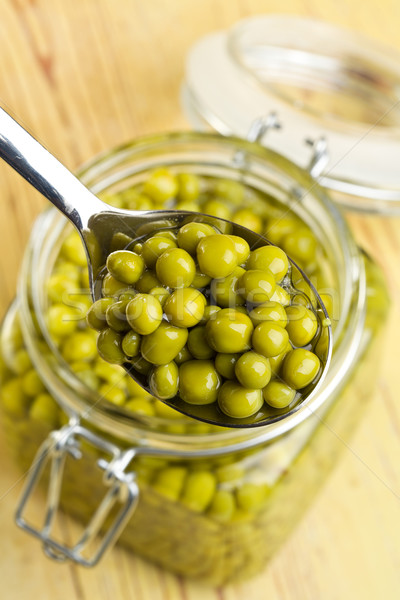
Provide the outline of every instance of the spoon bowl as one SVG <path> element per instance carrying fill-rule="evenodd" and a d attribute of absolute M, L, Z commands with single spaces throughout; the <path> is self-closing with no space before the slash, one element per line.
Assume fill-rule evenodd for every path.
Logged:
<path fill-rule="evenodd" d="M 22 127 L 4 111 L 0 108 L 0 156 L 65 215 L 74 224 L 80 235 L 87 254 L 91 294 L 94 301 L 101 298 L 102 270 L 112 249 L 113 238 L 116 233 L 126 235 L 132 240 L 129 245 L 161 230 L 176 229 L 189 222 L 200 222 L 212 225 L 217 232 L 237 236 L 246 240 L 251 250 L 267 245 L 272 245 L 266 238 L 238 224 L 208 215 L 180 210 L 164 210 L 134 211 L 117 209 L 103 202 L 92 193 L 64 166 Z M 178 396 L 168 400 L 160 399 L 178 411 L 193 418 L 220 426 L 246 428 L 266 425 L 280 420 L 311 401 L 325 376 L 331 357 L 331 328 L 326 310 L 317 292 L 308 278 L 288 256 L 291 267 L 285 278 L 285 286 L 293 294 L 300 294 L 313 309 L 319 323 L 319 337 L 324 336 L 320 355 L 321 367 L 318 379 L 303 389 L 297 402 L 284 409 L 271 408 L 265 403 L 256 415 L 246 418 L 236 419 L 223 414 L 216 403 L 208 405 L 194 405 L 186 403 Z M 127 362 L 122 365 L 129 375 L 150 393 L 147 378 L 139 373 Z M 305 283 L 309 294 L 296 288 L 297 282 Z"/>

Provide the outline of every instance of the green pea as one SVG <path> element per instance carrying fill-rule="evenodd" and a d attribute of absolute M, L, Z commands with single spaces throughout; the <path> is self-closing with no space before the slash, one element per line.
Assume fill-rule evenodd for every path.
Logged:
<path fill-rule="evenodd" d="M 22 383 L 22 389 L 24 393 L 28 396 L 36 396 L 40 394 L 45 391 L 43 383 L 35 369 L 31 369 L 24 375 L 21 381 Z"/>
<path fill-rule="evenodd" d="M 175 466 L 162 469 L 158 472 L 152 484 L 153 489 L 159 493 L 167 497 L 171 500 L 177 500 L 181 493 L 187 473 L 187 469 L 179 466 Z"/>
<path fill-rule="evenodd" d="M 247 265 L 247 269 L 266 270 L 272 273 L 277 282 L 281 281 L 288 271 L 289 263 L 286 253 L 282 249 L 272 245 L 269 245 L 253 250 L 250 255 Z"/>
<path fill-rule="evenodd" d="M 308 307 L 316 309 L 318 304 L 316 299 L 315 294 L 310 285 L 305 281 L 301 272 L 297 268 L 293 266 L 291 272 L 291 277 L 293 286 L 296 290 L 292 292 L 292 304 L 296 305 L 300 304 L 308 308 Z"/>
<path fill-rule="evenodd" d="M 125 250 L 133 241 L 133 239 L 129 236 L 121 232 L 118 232 L 114 234 L 110 243 L 110 251 L 113 252 L 120 250 Z"/>
<path fill-rule="evenodd" d="M 290 340 L 294 346 L 305 346 L 313 340 L 318 328 L 317 316 L 309 309 L 302 305 L 293 305 L 286 308 L 286 312 L 288 319 L 287 329 Z"/>
<path fill-rule="evenodd" d="M 256 214 L 250 209 L 241 209 L 234 213 L 232 220 L 233 222 L 238 224 L 257 233 L 261 233 L 263 228 L 263 222 L 260 216 Z"/>
<path fill-rule="evenodd" d="M 246 351 L 251 348 L 251 338 L 253 331 L 253 326 L 249 317 L 235 309 L 222 309 L 216 313 L 214 317 L 207 322 L 207 336 L 208 342 L 213 349 L 220 353 L 234 353 Z"/>
<path fill-rule="evenodd" d="M 153 295 L 160 303 L 162 307 L 163 307 L 166 301 L 169 297 L 170 296 L 170 292 L 166 289 L 162 287 L 158 286 L 160 287 L 155 287 L 150 290 L 149 294 Z"/>
<path fill-rule="evenodd" d="M 234 418 L 246 418 L 256 414 L 260 409 L 264 402 L 261 389 L 249 389 L 242 387 L 239 383 L 232 381 L 226 381 L 222 386 L 218 394 L 218 404 L 222 412 L 227 415 Z"/>
<path fill-rule="evenodd" d="M 142 250 L 143 246 L 143 243 L 139 242 L 138 242 L 136 243 L 135 243 L 132 249 L 136 254 L 141 255 Z"/>
<path fill-rule="evenodd" d="M 202 212 L 209 215 L 222 219 L 231 220 L 231 211 L 228 205 L 223 201 L 216 199 L 209 199 L 202 207 Z"/>
<path fill-rule="evenodd" d="M 94 337 L 90 334 L 90 330 L 86 330 L 88 331 L 76 332 L 66 339 L 62 346 L 62 354 L 64 359 L 68 362 L 72 362 L 78 360 L 90 361 L 95 359 L 97 355 L 96 341 Z"/>
<path fill-rule="evenodd" d="M 249 245 L 245 239 L 241 237 L 233 235 L 229 235 L 230 239 L 234 242 L 235 248 L 237 255 L 237 261 L 239 265 L 246 263 L 250 254 L 250 249 Z M 253 268 L 252 266 L 247 268 Z"/>
<path fill-rule="evenodd" d="M 138 294 L 126 305 L 126 317 L 129 325 L 134 331 L 142 335 L 147 335 L 153 333 L 159 326 L 162 320 L 163 312 L 162 306 L 155 296 L 148 294 Z"/>
<path fill-rule="evenodd" d="M 265 503 L 269 490 L 267 486 L 248 482 L 244 483 L 237 489 L 236 494 L 237 503 L 240 509 L 250 512 L 256 512 L 260 510 Z"/>
<path fill-rule="evenodd" d="M 201 512 L 205 511 L 211 502 L 216 490 L 216 480 L 214 475 L 208 471 L 197 471 L 188 474 L 184 483 L 182 494 L 180 500 L 183 505 L 196 512 Z"/>
<path fill-rule="evenodd" d="M 1 405 L 6 414 L 11 416 L 12 418 L 21 419 L 25 417 L 26 411 L 32 399 L 24 393 L 22 382 L 19 378 L 10 379 L 10 380 L 2 385 L 0 393 Z"/>
<path fill-rule="evenodd" d="M 209 345 L 207 341 L 206 328 L 205 326 L 198 326 L 189 331 L 187 346 L 190 353 L 192 357 L 203 360 L 212 358 L 215 354 L 215 352 Z"/>
<path fill-rule="evenodd" d="M 62 244 L 61 249 L 61 255 L 71 262 L 75 264 L 83 267 L 87 267 L 87 258 L 84 246 L 78 233 L 74 231 L 68 235 Z"/>
<path fill-rule="evenodd" d="M 289 340 L 289 336 L 287 331 L 275 322 L 270 322 L 266 321 L 256 327 L 252 336 L 252 345 L 255 351 L 268 358 L 276 356 L 282 353 L 287 346 Z"/>
<path fill-rule="evenodd" d="M 289 306 L 291 301 L 291 298 L 289 293 L 282 287 L 278 285 L 276 285 L 275 290 L 273 294 L 270 299 L 271 301 L 276 302 L 280 304 L 284 307 Z"/>
<path fill-rule="evenodd" d="M 296 391 L 283 382 L 275 380 L 270 382 L 263 390 L 263 396 L 266 403 L 271 406 L 275 408 L 282 409 L 288 407 L 294 400 L 296 395 Z"/>
<path fill-rule="evenodd" d="M 131 285 L 137 282 L 143 273 L 145 265 L 144 264 L 145 258 L 129 250 L 118 250 L 113 252 L 107 257 L 106 266 L 110 274 L 117 280 L 127 285 Z"/>
<path fill-rule="evenodd" d="M 120 383 L 122 378 L 125 378 L 125 374 L 119 365 L 111 364 L 99 358 L 96 362 L 94 366 L 93 370 L 96 376 L 110 384 L 115 384 Z"/>
<path fill-rule="evenodd" d="M 141 398 L 134 398 L 130 400 L 125 404 L 124 408 L 131 412 L 149 417 L 155 416 L 155 410 L 152 402 L 149 396 L 149 399 Z"/>
<path fill-rule="evenodd" d="M 127 284 L 116 279 L 108 272 L 104 277 L 102 283 L 102 293 L 103 297 L 117 297 L 123 292 L 127 290 Z"/>
<path fill-rule="evenodd" d="M 265 387 L 271 379 L 271 368 L 268 359 L 262 355 L 255 352 L 246 352 L 240 356 L 235 365 L 235 373 L 239 382 L 244 388 L 255 389 L 260 389 Z"/>
<path fill-rule="evenodd" d="M 193 280 L 191 284 L 191 287 L 198 289 L 202 289 L 208 286 L 211 281 L 211 277 L 201 272 L 197 266 L 196 268 L 196 272 Z"/>
<path fill-rule="evenodd" d="M 192 327 L 198 324 L 201 320 L 203 316 L 206 303 L 206 300 L 202 293 L 195 289 L 191 288 L 182 288 L 174 291 L 165 302 L 164 308 L 164 312 L 169 322 L 178 327 Z"/>
<path fill-rule="evenodd" d="M 94 391 L 98 391 L 99 385 L 99 380 L 93 371 L 90 370 L 88 362 L 85 364 L 86 368 L 81 370 L 82 369 L 75 370 L 75 365 L 79 364 L 81 363 L 74 363 L 74 366 L 70 365 L 71 370 L 75 373 L 78 379 L 85 384 L 85 386 Z"/>
<path fill-rule="evenodd" d="M 174 230 L 170 229 L 166 229 L 164 230 L 160 230 L 153 234 L 152 235 L 153 238 L 159 237 L 166 238 L 172 241 L 176 244 L 177 244 L 177 235 Z"/>
<path fill-rule="evenodd" d="M 98 391 L 99 395 L 109 402 L 117 406 L 124 406 L 126 399 L 126 395 L 124 391 L 120 388 L 114 385 L 110 386 L 109 384 L 104 384 L 100 386 Z"/>
<path fill-rule="evenodd" d="M 212 518 L 222 522 L 226 522 L 230 521 L 235 510 L 236 505 L 234 496 L 233 496 L 232 492 L 222 489 L 218 489 L 215 494 L 210 504 L 207 514 Z"/>
<path fill-rule="evenodd" d="M 32 368 L 32 365 L 30 357 L 26 349 L 20 349 L 13 354 L 12 359 L 12 367 L 14 372 L 19 375 L 22 375 Z"/>
<path fill-rule="evenodd" d="M 105 297 L 107 298 L 102 298 L 94 302 L 87 312 L 86 317 L 87 324 L 92 328 L 99 331 L 107 327 L 106 314 L 108 307 L 112 305 L 115 300 L 111 297 Z"/>
<path fill-rule="evenodd" d="M 240 278 L 237 285 L 240 293 L 246 301 L 255 304 L 259 304 L 264 303 L 270 300 L 275 290 L 276 286 L 275 280 L 273 274 L 267 270 L 247 270 Z"/>
<path fill-rule="evenodd" d="M 177 197 L 181 201 L 193 201 L 197 199 L 200 193 L 200 180 L 198 176 L 194 174 L 190 173 L 181 173 L 177 175 L 178 186 L 179 186 Z"/>
<path fill-rule="evenodd" d="M 178 247 L 174 240 L 172 240 L 166 237 L 157 236 L 153 236 L 145 241 L 142 248 L 141 255 L 145 262 L 148 268 L 153 269 L 156 265 L 157 260 L 166 250 Z"/>
<path fill-rule="evenodd" d="M 329 343 L 329 333 L 328 326 L 331 321 L 325 320 L 322 323 L 322 327 L 320 335 L 318 341 L 313 349 L 314 353 L 321 359 L 326 359 L 328 351 Z"/>
<path fill-rule="evenodd" d="M 123 292 L 118 296 L 118 301 L 128 302 L 134 298 L 135 297 L 137 292 L 132 288 L 130 288 Z"/>
<path fill-rule="evenodd" d="M 245 187 L 240 182 L 230 179 L 222 179 L 224 178 L 216 180 L 214 188 L 214 192 L 217 196 L 225 199 L 229 202 L 236 206 L 239 206 L 243 204 L 245 195 Z"/>
<path fill-rule="evenodd" d="M 313 233 L 306 227 L 300 227 L 293 231 L 282 240 L 282 246 L 289 256 L 296 262 L 305 265 L 315 260 L 316 255 L 317 241 Z"/>
<path fill-rule="evenodd" d="M 211 296 L 216 303 L 222 307 L 227 308 L 232 308 L 239 305 L 243 305 L 245 301 L 238 288 L 238 283 L 246 271 L 241 267 L 236 267 L 231 274 L 224 278 L 218 279 L 214 279 L 211 281 L 210 290 Z"/>
<path fill-rule="evenodd" d="M 179 376 L 178 367 L 175 362 L 171 362 L 154 368 L 149 379 L 149 385 L 151 393 L 162 400 L 170 399 L 176 396 L 178 392 Z"/>
<path fill-rule="evenodd" d="M 59 337 L 64 337 L 73 333 L 77 329 L 78 323 L 76 310 L 63 304 L 54 304 L 48 308 L 46 316 L 47 324 L 50 334 Z"/>
<path fill-rule="evenodd" d="M 206 236 L 198 243 L 196 252 L 199 266 L 202 272 L 213 278 L 222 278 L 227 277 L 236 268 L 238 259 L 233 240 L 227 235 L 219 234 Z"/>
<path fill-rule="evenodd" d="M 129 361 L 135 371 L 147 377 L 150 373 L 153 365 L 142 356 L 138 355 L 139 356 L 131 357 Z"/>
<path fill-rule="evenodd" d="M 150 210 L 154 208 L 154 204 L 153 200 L 146 195 L 135 190 L 130 189 L 123 192 L 123 198 L 126 208 L 130 210 Z"/>
<path fill-rule="evenodd" d="M 127 320 L 126 313 L 126 309 L 128 304 L 130 300 L 122 300 L 115 302 L 108 307 L 106 311 L 106 317 L 107 325 L 116 331 L 121 332 L 125 332 L 130 329 L 130 325 Z"/>
<path fill-rule="evenodd" d="M 188 335 L 187 329 L 173 326 L 165 321 L 162 321 L 157 329 L 152 333 L 142 338 L 141 351 L 143 358 L 155 365 L 160 365 L 172 362 L 185 345 L 187 341 Z"/>
<path fill-rule="evenodd" d="M 201 239 L 210 235 L 215 235 L 216 231 L 213 227 L 205 223 L 189 222 L 180 228 L 177 235 L 177 240 L 179 247 L 183 249 L 191 255 L 196 255 L 197 246 Z"/>
<path fill-rule="evenodd" d="M 179 392 L 181 399 L 190 404 L 201 405 L 213 403 L 217 399 L 218 391 L 221 383 L 221 379 L 214 366 L 213 362 L 208 360 L 192 360 L 182 364 L 179 369 Z"/>
<path fill-rule="evenodd" d="M 180 248 L 173 248 L 165 251 L 158 259 L 156 265 L 156 270 L 157 276 L 162 283 L 168 287 L 175 288 L 181 288 L 190 286 L 194 278 L 196 270 L 196 267 L 192 257 L 184 250 Z"/>
<path fill-rule="evenodd" d="M 273 357 L 269 357 L 268 359 L 270 363 L 272 374 L 274 377 L 278 375 L 279 371 L 284 359 L 288 352 L 289 352 L 293 349 L 289 341 L 285 349 L 282 353 L 278 355 Z"/>
<path fill-rule="evenodd" d="M 202 324 L 206 324 L 209 319 L 213 317 L 221 308 L 219 306 L 213 305 L 207 305 L 204 310 L 203 318 L 202 319 L 200 323 Z"/>
<path fill-rule="evenodd" d="M 58 426 L 58 421 L 59 409 L 54 399 L 47 393 L 42 393 L 36 397 L 31 406 L 29 412 L 30 419 L 41 424 L 44 424 L 53 429 Z"/>
<path fill-rule="evenodd" d="M 187 345 L 182 348 L 182 349 L 176 356 L 174 360 L 175 360 L 175 362 L 178 366 L 189 360 L 192 360 L 193 358 L 187 346 Z"/>
<path fill-rule="evenodd" d="M 161 281 L 157 278 L 155 273 L 150 270 L 146 270 L 135 285 L 135 289 L 140 293 L 145 293 L 145 294 L 149 293 L 152 288 L 157 287 L 162 287 Z"/>
<path fill-rule="evenodd" d="M 320 297 L 322 302 L 324 305 L 329 316 L 332 318 L 334 314 L 334 296 L 330 293 L 320 293 Z"/>
<path fill-rule="evenodd" d="M 62 273 L 56 273 L 51 275 L 47 281 L 46 286 L 47 293 L 50 300 L 55 303 L 65 303 L 65 299 L 69 297 L 73 293 L 77 291 L 78 287 L 78 282 L 69 278 L 66 278 Z"/>
<path fill-rule="evenodd" d="M 122 350 L 126 356 L 130 357 L 134 357 L 139 354 L 141 339 L 140 335 L 134 331 L 128 331 L 124 336 L 122 340 L 121 345 Z"/>
<path fill-rule="evenodd" d="M 286 355 L 281 368 L 281 375 L 284 381 L 291 387 L 296 390 L 304 388 L 312 382 L 317 376 L 320 369 L 320 360 L 314 353 L 300 348 L 293 350 Z"/>
<path fill-rule="evenodd" d="M 175 205 L 175 209 L 177 210 L 193 212 L 200 212 L 200 207 L 198 202 L 196 201 L 180 201 Z"/>
<path fill-rule="evenodd" d="M 215 358 L 215 366 L 217 370 L 224 378 L 229 379 L 236 379 L 235 366 L 237 361 L 241 355 L 240 353 L 218 353 Z"/>
<path fill-rule="evenodd" d="M 97 342 L 97 350 L 101 358 L 108 362 L 118 364 L 122 364 L 125 362 L 126 358 L 122 350 L 122 342 L 123 336 L 110 328 L 106 328 L 100 332 Z"/>
<path fill-rule="evenodd" d="M 202 222 L 211 225 L 215 230 L 218 234 L 231 235 L 233 227 L 230 221 L 223 220 L 218 218 L 211 215 L 203 215 L 202 218 Z M 199 208 L 197 212 L 201 212 Z"/>
<path fill-rule="evenodd" d="M 257 306 L 248 314 L 252 322 L 255 327 L 263 322 L 268 321 L 272 321 L 284 328 L 286 327 L 288 320 L 287 315 L 283 306 L 277 302 L 270 301 Z"/>
<path fill-rule="evenodd" d="M 82 268 L 76 265 L 69 261 L 58 258 L 55 263 L 54 268 L 53 274 L 60 275 L 67 279 L 68 279 L 77 284 L 78 284 L 81 276 Z M 87 269 L 83 269 L 83 271 L 87 272 Z"/>
<path fill-rule="evenodd" d="M 298 228 L 299 224 L 298 220 L 290 216 L 280 216 L 276 217 L 268 218 L 267 225 L 265 231 L 265 235 L 269 241 L 278 246 L 280 246 L 283 240 L 287 235 L 292 233 Z M 292 256 L 290 252 L 287 250 L 288 255 Z"/>
<path fill-rule="evenodd" d="M 155 170 L 145 182 L 143 188 L 144 193 L 156 202 L 163 203 L 170 199 L 175 197 L 178 191 L 178 182 L 176 176 L 167 169 L 165 168 L 160 168 Z"/>
<path fill-rule="evenodd" d="M 227 483 L 231 484 L 240 485 L 243 480 L 245 476 L 245 469 L 243 464 L 234 463 L 231 463 L 221 466 L 216 470 L 216 474 L 217 478 L 220 483 Z"/>

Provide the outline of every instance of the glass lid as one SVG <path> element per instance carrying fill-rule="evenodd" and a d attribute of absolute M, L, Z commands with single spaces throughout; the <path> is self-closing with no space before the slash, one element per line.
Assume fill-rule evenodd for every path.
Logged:
<path fill-rule="evenodd" d="M 225 135 L 230 134 L 246 137 L 254 121 L 272 112 L 276 114 L 280 128 L 270 129 L 262 143 L 287 157 L 300 166 L 309 169 L 315 162 L 309 143 L 325 140 L 327 151 L 319 162 L 320 168 L 311 171 L 319 183 L 332 191 L 335 200 L 354 210 L 400 215 L 400 54 L 377 44 L 359 35 L 324 22 L 297 17 L 272 15 L 256 17 L 242 21 L 231 30 L 211 34 L 200 40 L 191 48 L 187 59 L 183 98 L 184 107 L 193 125 L 197 127 L 210 127 Z"/>

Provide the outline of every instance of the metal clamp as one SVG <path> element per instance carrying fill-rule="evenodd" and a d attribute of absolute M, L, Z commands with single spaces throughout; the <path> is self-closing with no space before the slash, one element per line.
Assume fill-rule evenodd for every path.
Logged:
<path fill-rule="evenodd" d="M 256 118 L 252 123 L 248 131 L 246 136 L 246 140 L 250 142 L 256 142 L 260 143 L 262 139 L 270 129 L 281 129 L 281 124 L 275 112 L 271 112 L 263 117 Z"/>
<path fill-rule="evenodd" d="M 124 472 L 137 452 L 133 448 L 123 451 L 115 445 L 107 441 L 81 426 L 77 419 L 72 419 L 70 423 L 58 431 L 52 432 L 39 448 L 28 477 L 15 517 L 17 525 L 42 541 L 45 553 L 50 557 L 59 561 L 71 560 L 81 565 L 90 567 L 98 563 L 104 553 L 116 541 L 137 505 L 139 492 L 134 473 Z M 110 456 L 110 460 L 100 459 L 97 464 L 104 472 L 103 480 L 107 490 L 99 506 L 75 545 L 69 547 L 55 540 L 52 536 L 53 527 L 59 508 L 61 490 L 66 457 L 70 455 L 77 461 L 83 456 L 78 446 L 81 439 Z M 27 522 L 23 516 L 27 504 L 46 466 L 51 461 L 44 523 L 41 528 L 37 528 Z M 100 538 L 99 533 L 107 518 L 116 503 L 121 505 L 106 533 Z M 99 537 L 97 547 L 90 557 L 84 557 L 84 551 Z"/>
<path fill-rule="evenodd" d="M 322 174 L 329 161 L 328 143 L 325 137 L 322 136 L 314 140 L 309 138 L 304 140 L 306 144 L 312 148 L 313 152 L 306 169 L 314 179 L 318 179 Z M 261 144 L 263 139 L 268 132 L 274 129 L 281 130 L 283 126 L 276 112 L 273 111 L 268 114 L 258 118 L 253 121 L 245 137 L 247 141 Z M 240 150 L 235 153 L 233 160 L 237 166 L 244 168 L 247 166 L 246 159 L 246 151 Z"/>
<path fill-rule="evenodd" d="M 314 140 L 307 138 L 305 141 L 306 144 L 312 147 L 313 153 L 308 165 L 307 169 L 312 177 L 316 179 L 321 175 L 329 160 L 328 146 L 327 141 L 325 137 L 322 136 Z"/>
<path fill-rule="evenodd" d="M 280 129 L 281 125 L 275 112 L 272 112 L 256 119 L 252 122 L 245 138 L 248 141 L 254 143 L 261 143 L 261 141 L 267 133 L 269 131 L 273 129 Z M 233 157 L 233 162 L 237 168 L 245 169 L 247 166 L 247 152 L 241 149 L 236 151 Z"/>

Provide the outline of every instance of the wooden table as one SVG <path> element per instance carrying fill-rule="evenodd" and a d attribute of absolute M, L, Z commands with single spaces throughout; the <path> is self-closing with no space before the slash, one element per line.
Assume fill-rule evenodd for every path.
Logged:
<path fill-rule="evenodd" d="M 399 48 L 400 5 L 397 0 L 341 1 L 325 0 L 191 0 L 0 0 L 0 104 L 8 108 L 44 143 L 72 169 L 96 153 L 142 134 L 189 127 L 179 108 L 179 88 L 183 73 L 185 55 L 192 42 L 207 32 L 227 27 L 243 17 L 263 12 L 294 13 L 326 19 L 359 31 Z M 198 600 L 262 600 L 355 600 L 398 599 L 400 586 L 400 414 L 397 349 L 400 336 L 400 225 L 399 220 L 350 216 L 357 238 L 374 254 L 387 273 L 393 303 L 385 360 L 374 400 L 340 464 L 305 519 L 264 573 L 247 583 L 218 590 L 178 579 L 117 548 L 94 570 L 86 570 L 69 565 L 59 566 L 45 558 L 36 542 L 18 530 L 13 523 L 13 512 L 21 485 L 20 476 L 8 458 L 4 447 L 0 483 L 2 542 L 0 548 L 0 573 L 1 597 L 11 600 L 37 598 L 44 600 L 128 600 Z M 45 201 L 4 165 L 0 163 L 0 309 L 3 314 L 14 293 L 17 273 L 31 225 Z"/>

